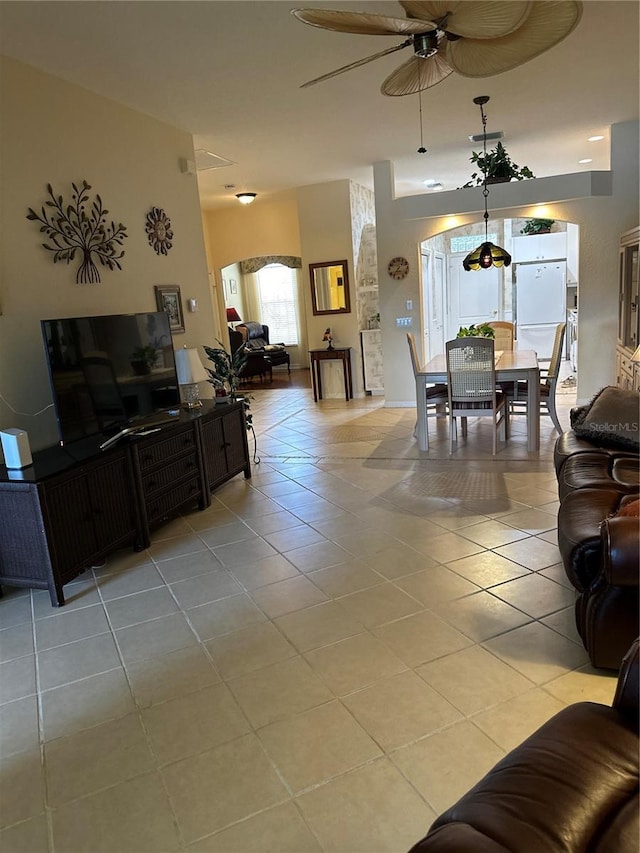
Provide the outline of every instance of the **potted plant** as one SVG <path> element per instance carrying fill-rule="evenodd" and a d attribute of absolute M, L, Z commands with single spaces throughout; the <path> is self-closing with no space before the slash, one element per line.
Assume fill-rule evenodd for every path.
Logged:
<path fill-rule="evenodd" d="M 549 233 L 553 224 L 556 221 L 552 219 L 531 219 L 526 221 L 526 223 L 519 233 L 526 235 L 534 235 L 546 233 Z"/>
<path fill-rule="evenodd" d="M 147 375 L 155 365 L 158 357 L 158 353 L 155 347 L 149 345 L 145 346 L 136 347 L 132 353 L 130 359 L 130 364 L 135 375 Z"/>
<path fill-rule="evenodd" d="M 495 333 L 493 328 L 487 324 L 483 323 L 478 325 L 472 324 L 468 327 L 460 327 L 456 336 L 458 338 L 469 336 L 491 338 L 495 338 Z"/>
<path fill-rule="evenodd" d="M 471 180 L 464 185 L 464 187 L 478 186 L 483 184 L 486 178 L 487 183 L 507 182 L 513 179 L 520 180 L 535 178 L 535 176 L 527 166 L 520 167 L 512 161 L 501 142 L 499 141 L 496 146 L 485 154 L 477 152 L 472 152 L 470 162 L 478 166 L 480 171 L 472 173 Z"/>
<path fill-rule="evenodd" d="M 217 402 L 237 399 L 237 391 L 240 380 L 240 372 L 248 360 L 249 352 L 244 343 L 231 355 L 225 350 L 222 342 L 218 340 L 219 348 L 214 348 L 202 346 L 208 358 L 213 364 L 213 369 L 205 366 L 210 376 L 209 383 L 213 386 Z M 247 429 L 252 429 L 252 416 L 250 412 L 250 398 L 247 394 L 241 398 L 244 407 Z"/>

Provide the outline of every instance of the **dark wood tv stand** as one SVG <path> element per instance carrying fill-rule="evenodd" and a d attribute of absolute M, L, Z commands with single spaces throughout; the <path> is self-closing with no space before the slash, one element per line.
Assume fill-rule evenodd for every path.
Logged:
<path fill-rule="evenodd" d="M 243 404 L 239 402 L 216 406 L 210 401 L 203 401 L 203 408 L 180 412 L 174 423 L 162 424 L 159 430 L 145 436 L 127 437 L 102 452 L 99 447 L 105 436 L 95 436 L 62 448 L 58 446 L 34 453 L 32 466 L 15 473 L 0 465 L 0 585 L 48 589 L 53 606 L 64 605 L 63 585 L 119 548 L 129 545 L 140 551 L 150 544 L 150 530 L 188 506 L 209 507 L 211 490 L 243 471 L 246 479 L 252 477 Z"/>

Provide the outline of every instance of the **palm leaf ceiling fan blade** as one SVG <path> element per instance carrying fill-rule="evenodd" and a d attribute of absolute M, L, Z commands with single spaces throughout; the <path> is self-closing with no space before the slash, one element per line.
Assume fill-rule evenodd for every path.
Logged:
<path fill-rule="evenodd" d="M 374 35 L 410 35 L 422 33 L 436 29 L 436 24 L 428 20 L 414 20 L 406 18 L 398 18 L 365 13 L 356 13 L 334 10 L 310 9 L 295 9 L 290 13 L 302 22 L 314 26 L 335 31 L 355 34 Z"/>
<path fill-rule="evenodd" d="M 492 39 L 490 43 L 478 39 L 468 38 L 447 42 L 447 58 L 453 70 L 465 77 L 485 77 L 500 74 L 523 64 L 544 52 L 565 38 L 579 22 L 582 12 L 582 4 L 576 0 L 544 0 L 540 2 L 535 2 L 527 19 L 518 30 L 501 38 Z"/>
<path fill-rule="evenodd" d="M 381 87 L 381 93 L 390 96 L 402 96 L 416 93 L 436 85 L 453 72 L 445 57 L 444 43 L 441 51 L 426 60 L 418 56 L 414 56 L 399 67 L 385 79 Z"/>
<path fill-rule="evenodd" d="M 464 2 L 443 0 L 427 0 L 423 2 L 416 0 L 400 0 L 400 4 L 411 18 L 415 17 L 432 19 L 438 22 L 444 21 L 439 28 L 458 36 L 477 39 L 492 39 L 507 35 L 522 25 L 530 13 L 531 7 L 538 4 L 527 0 L 477 0 Z"/>
<path fill-rule="evenodd" d="M 300 88 L 306 88 L 341 74 L 345 72 L 368 63 L 381 57 L 403 49 L 412 43 L 410 40 L 403 43 L 351 63 L 335 70 L 313 79 L 301 85 Z"/>

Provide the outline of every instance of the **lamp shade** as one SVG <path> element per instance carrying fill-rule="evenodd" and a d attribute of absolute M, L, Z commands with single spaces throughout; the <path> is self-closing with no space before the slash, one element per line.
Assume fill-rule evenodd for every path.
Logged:
<path fill-rule="evenodd" d="M 511 256 L 504 249 L 489 242 L 484 242 L 465 257 L 463 261 L 463 266 L 466 271 L 476 271 L 480 269 L 487 269 L 493 266 L 497 267 L 508 266 L 511 264 Z"/>
<path fill-rule="evenodd" d="M 185 348 L 175 351 L 176 371 L 179 385 L 187 385 L 208 380 L 208 376 L 202 363 L 196 348 Z"/>
<path fill-rule="evenodd" d="M 227 322 L 241 322 L 241 318 L 238 313 L 235 307 L 226 308 L 226 316 Z"/>

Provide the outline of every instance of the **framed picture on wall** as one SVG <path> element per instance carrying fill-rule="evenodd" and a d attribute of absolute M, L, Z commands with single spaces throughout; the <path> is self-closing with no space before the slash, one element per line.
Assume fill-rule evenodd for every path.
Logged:
<path fill-rule="evenodd" d="M 167 313 L 169 317 L 170 332 L 175 333 L 185 332 L 184 320 L 179 286 L 175 285 L 168 286 L 154 286 L 158 311 L 163 311 Z"/>
<path fill-rule="evenodd" d="M 230 289 L 230 293 L 233 294 L 237 294 L 238 290 L 237 289 L 237 283 L 235 279 L 230 279 L 229 281 Z"/>

